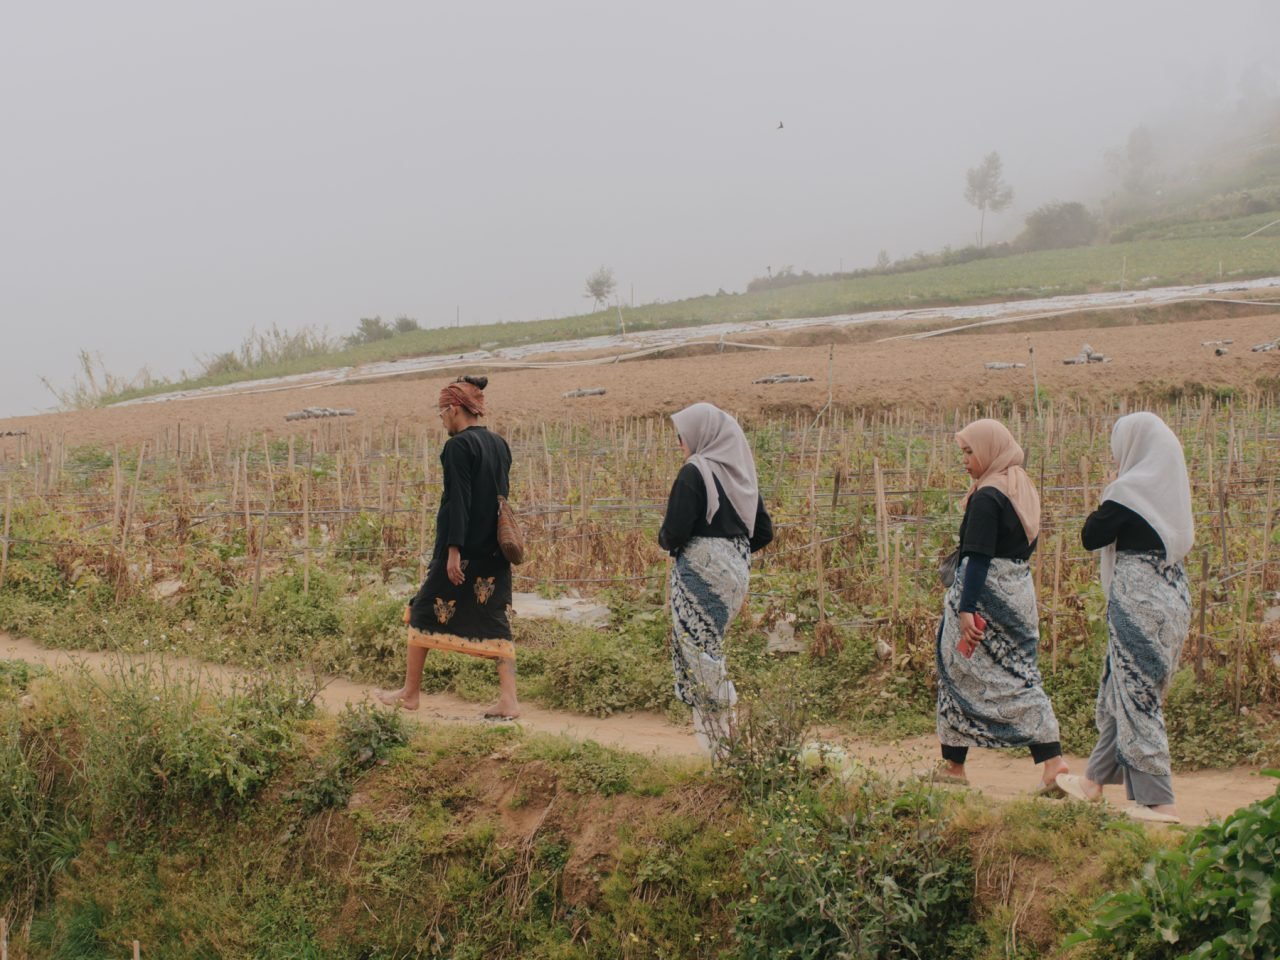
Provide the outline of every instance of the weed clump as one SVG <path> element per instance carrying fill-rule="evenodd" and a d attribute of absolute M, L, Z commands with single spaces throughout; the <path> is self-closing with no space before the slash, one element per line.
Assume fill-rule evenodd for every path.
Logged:
<path fill-rule="evenodd" d="M 1180 847 L 1157 854 L 1129 889 L 1102 897 L 1095 906 L 1093 919 L 1067 940 L 1066 946 L 1092 941 L 1098 957 L 1115 958 L 1140 956 L 1152 960 L 1171 960 L 1184 957 L 1199 960 L 1231 960 L 1242 957 L 1272 957 L 1280 953 L 1280 924 L 1274 914 L 1277 896 L 1276 874 L 1280 867 L 1280 788 L 1275 795 L 1244 808 L 1223 820 L 1189 832 Z M 1280 777 L 1280 771 L 1266 771 L 1267 775 Z"/>

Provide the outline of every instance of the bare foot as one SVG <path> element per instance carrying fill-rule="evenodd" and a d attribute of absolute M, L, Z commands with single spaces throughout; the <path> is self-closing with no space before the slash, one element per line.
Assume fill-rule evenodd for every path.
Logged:
<path fill-rule="evenodd" d="M 520 710 L 518 704 L 509 704 L 499 701 L 485 711 L 482 715 L 484 719 L 517 719 L 520 715 Z"/>
<path fill-rule="evenodd" d="M 373 694 L 377 700 L 387 706 L 392 707 L 398 706 L 403 709 L 411 711 L 418 709 L 419 703 L 419 697 L 415 695 L 411 697 L 405 695 L 404 688 L 392 691 L 380 689 L 374 689 Z"/>
<path fill-rule="evenodd" d="M 1058 756 L 1045 761 L 1042 772 L 1041 789 L 1055 790 L 1060 789 L 1055 779 L 1060 775 L 1069 773 L 1069 766 L 1062 757 Z"/>

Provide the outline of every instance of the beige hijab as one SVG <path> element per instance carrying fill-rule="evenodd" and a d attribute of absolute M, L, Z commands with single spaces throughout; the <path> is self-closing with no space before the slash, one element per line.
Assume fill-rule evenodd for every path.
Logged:
<path fill-rule="evenodd" d="M 1004 425 L 994 419 L 983 419 L 971 423 L 956 434 L 957 441 L 971 449 L 981 472 L 960 503 L 966 508 L 970 499 L 980 488 L 990 486 L 1002 492 L 1010 501 L 1023 526 L 1029 543 L 1034 542 L 1039 535 L 1041 506 L 1039 496 L 1022 465 L 1025 458 L 1024 451 Z"/>

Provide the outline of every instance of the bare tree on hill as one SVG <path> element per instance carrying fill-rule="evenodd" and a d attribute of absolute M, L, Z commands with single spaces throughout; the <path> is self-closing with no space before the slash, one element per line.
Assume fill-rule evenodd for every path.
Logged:
<path fill-rule="evenodd" d="M 985 220 L 985 215 L 988 210 L 994 213 L 1002 211 L 1009 206 L 1013 199 L 1014 192 L 1011 186 L 1004 182 L 1002 164 L 998 152 L 992 151 L 982 161 L 979 165 L 967 171 L 966 201 L 980 209 L 979 247 L 983 247 Z"/>
<path fill-rule="evenodd" d="M 616 288 L 616 283 L 612 270 L 602 265 L 586 279 L 586 297 L 594 301 L 594 305 L 597 310 L 606 303 Z"/>

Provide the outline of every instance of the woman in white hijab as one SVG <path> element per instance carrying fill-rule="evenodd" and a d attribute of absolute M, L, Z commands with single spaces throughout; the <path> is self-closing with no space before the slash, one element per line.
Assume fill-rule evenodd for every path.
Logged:
<path fill-rule="evenodd" d="M 722 643 L 730 621 L 745 601 L 749 577 L 749 555 L 772 542 L 772 523 L 760 495 L 753 456 L 745 435 L 734 418 L 710 403 L 698 403 L 671 416 L 686 460 L 673 484 L 658 541 L 675 559 L 670 576 L 670 597 L 672 620 L 672 651 L 676 697 L 693 709 L 695 735 L 714 760 L 723 757 L 737 692 L 728 674 Z"/>
<path fill-rule="evenodd" d="M 1134 806 L 1127 811 L 1134 819 L 1176 823 L 1168 742 L 1162 709 L 1190 624 L 1191 606 L 1183 562 L 1195 539 L 1188 477 L 1181 443 L 1167 425 L 1153 413 L 1141 412 L 1119 418 L 1112 431 L 1111 448 L 1117 467 L 1116 479 L 1104 489 L 1101 506 L 1087 518 L 1081 535 L 1084 548 L 1101 551 L 1101 581 L 1107 598 L 1108 648 L 1097 702 L 1096 719 L 1099 737 L 1084 777 L 1067 774 L 1058 777 L 1059 787 L 1079 800 L 1100 801 L 1104 784 L 1123 784 Z"/>

